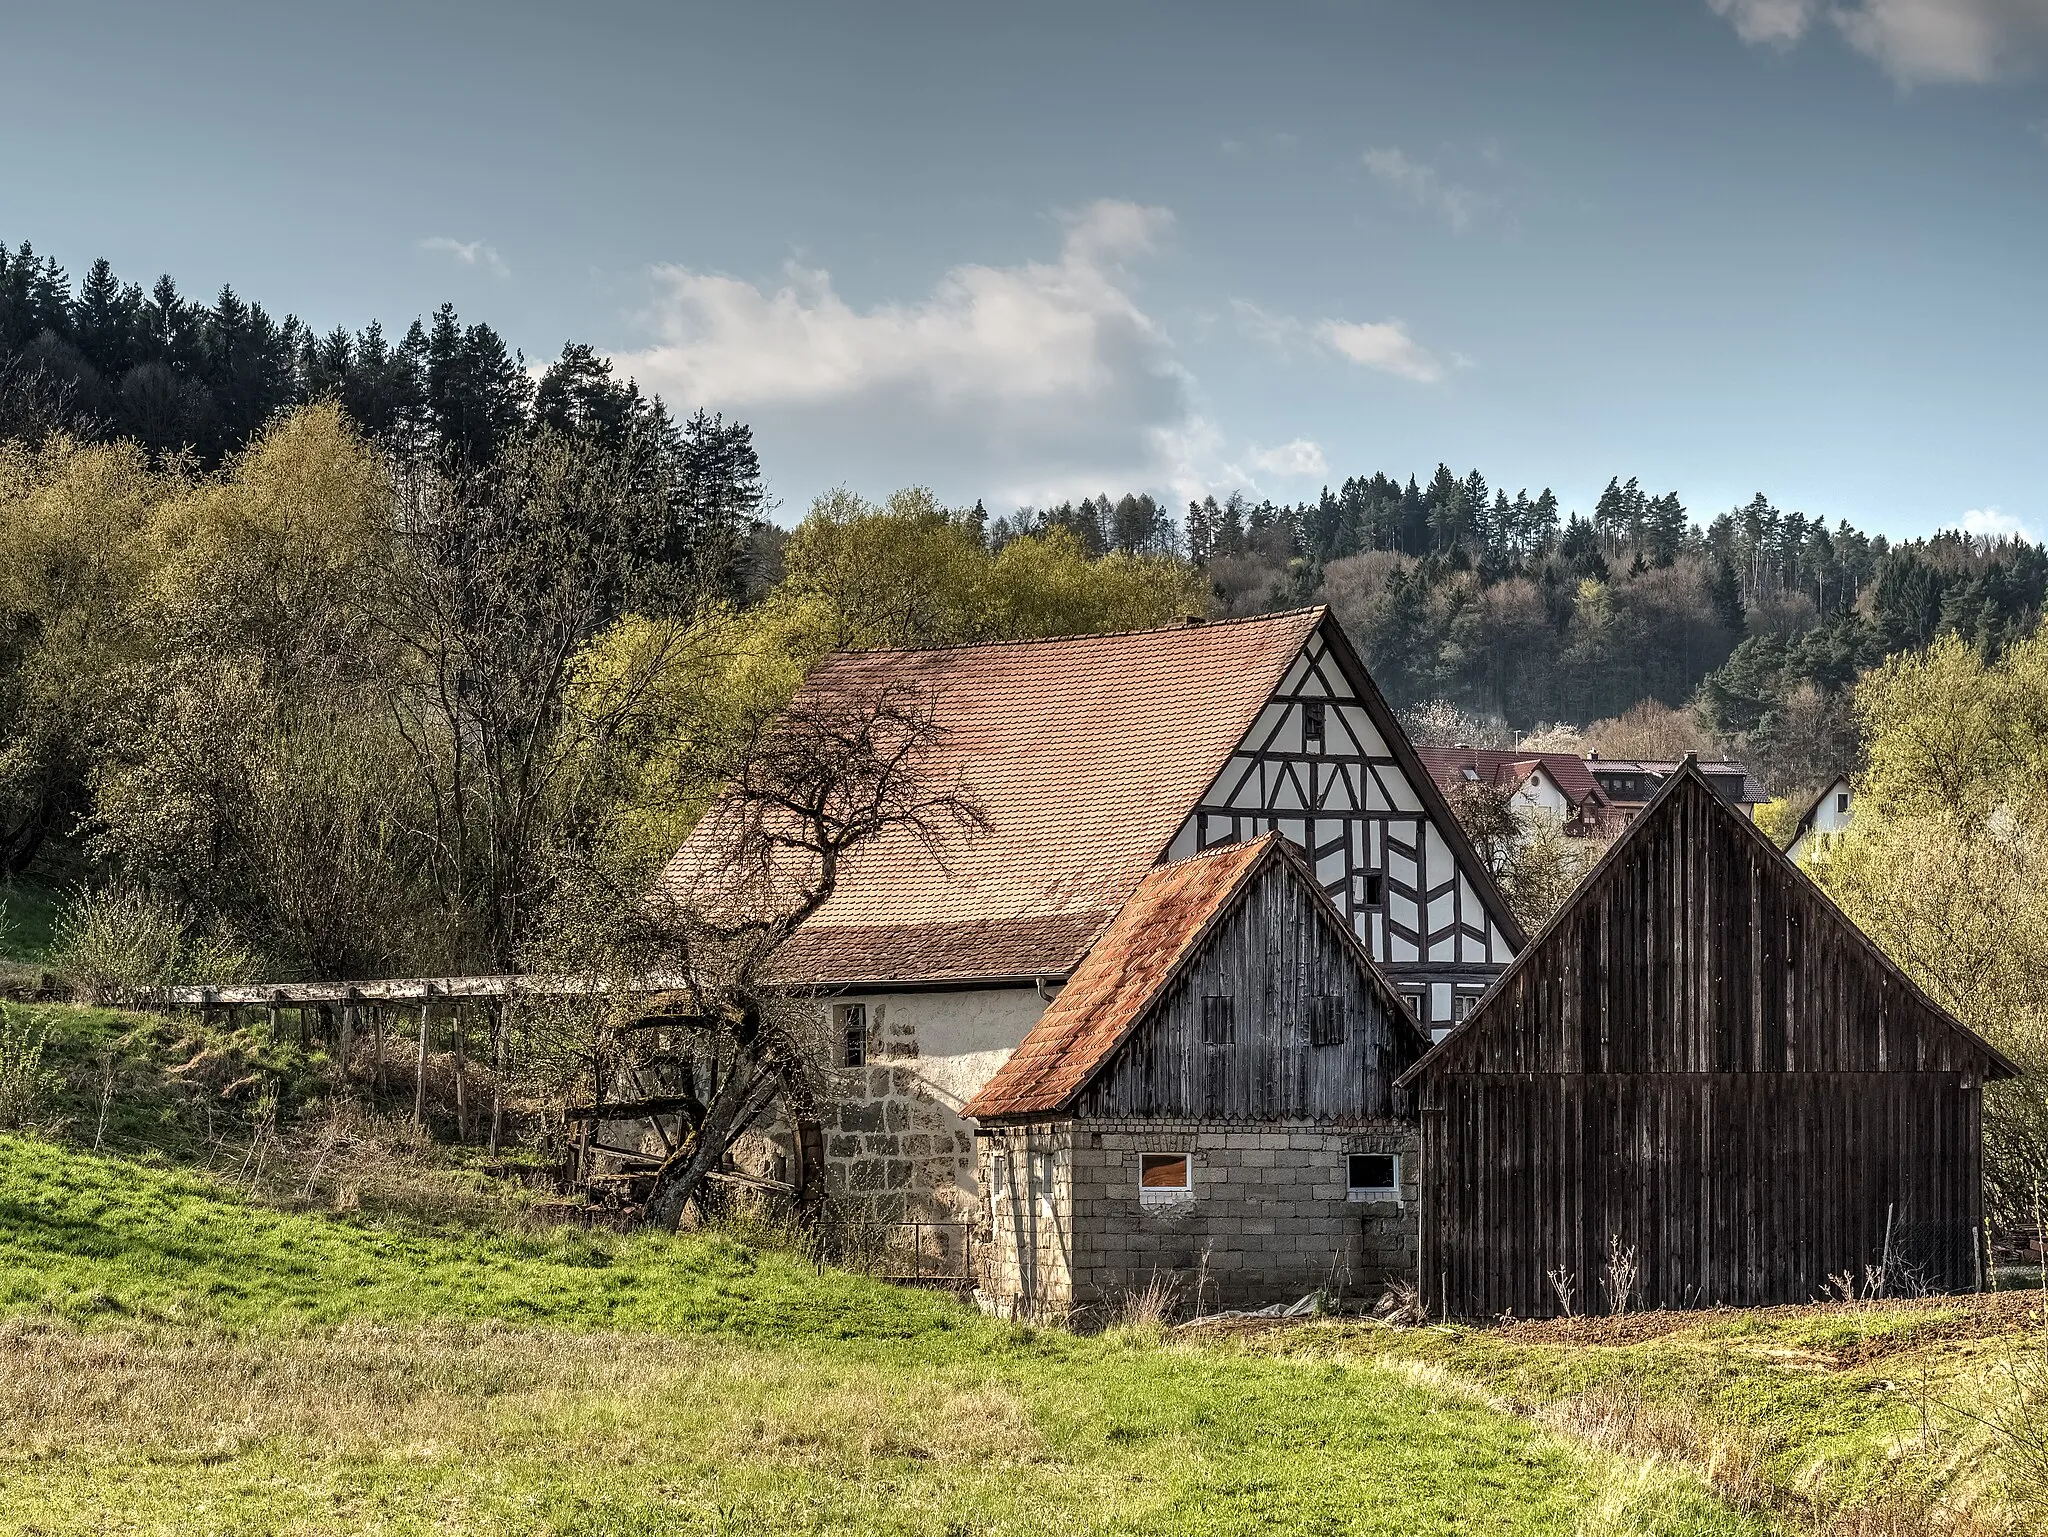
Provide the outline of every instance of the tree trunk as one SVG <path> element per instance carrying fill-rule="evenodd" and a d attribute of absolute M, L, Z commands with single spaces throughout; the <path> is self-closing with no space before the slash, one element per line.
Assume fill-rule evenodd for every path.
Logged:
<path fill-rule="evenodd" d="M 770 1071 L 752 1079 L 736 1072 L 726 1077 L 713 1097 L 697 1134 L 660 1166 L 646 1207 L 650 1224 L 674 1232 L 689 1201 L 696 1196 L 706 1176 L 718 1166 L 732 1145 L 773 1102 L 781 1087 L 778 1078 Z"/>

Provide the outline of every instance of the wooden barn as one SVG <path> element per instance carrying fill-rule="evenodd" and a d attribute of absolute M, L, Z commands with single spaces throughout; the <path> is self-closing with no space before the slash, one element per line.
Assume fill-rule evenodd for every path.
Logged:
<path fill-rule="evenodd" d="M 2015 1069 L 1919 990 L 1688 760 L 1668 781 L 1567 904 L 1518 957 L 1462 1026 L 1401 1077 L 1419 1107 L 1422 1195 L 1419 1282 L 1431 1307 L 1458 1318 L 1558 1315 L 1568 1290 L 1578 1310 L 1607 1311 L 1606 1289 L 1620 1282 L 1636 1308 L 1799 1303 L 1827 1293 L 1831 1277 L 1887 1267 L 1893 1288 L 1974 1289 L 1982 1279 L 1981 1086 Z"/>
<path fill-rule="evenodd" d="M 1397 1114 L 1394 1078 L 1427 1050 L 1427 1038 L 1298 849 L 1276 833 L 1158 867 L 1141 883 L 1023 1043 L 965 1109 L 977 1122 L 978 1161 L 993 1223 L 982 1286 L 989 1301 L 1007 1314 L 1061 1315 L 1165 1284 L 1183 1307 L 1294 1299 L 1317 1290 L 1370 1300 L 1415 1269 L 1413 1122 Z"/>

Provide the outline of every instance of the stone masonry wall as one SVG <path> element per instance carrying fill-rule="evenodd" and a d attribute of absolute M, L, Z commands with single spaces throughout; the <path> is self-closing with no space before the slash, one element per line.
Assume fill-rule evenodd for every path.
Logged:
<path fill-rule="evenodd" d="M 1405 1121 L 1343 1126 L 1306 1122 L 1228 1124 L 1194 1121 L 1082 1121 L 1042 1127 L 985 1129 L 977 1139 L 983 1181 L 994 1181 L 993 1161 L 1002 1153 L 1014 1185 L 1019 1151 L 1032 1141 L 1055 1152 L 1054 1212 L 1032 1227 L 984 1214 L 983 1292 L 999 1311 L 1016 1314 L 1112 1309 L 1156 1280 L 1172 1286 L 1180 1312 L 1295 1300 L 1321 1288 L 1337 1303 L 1372 1302 L 1389 1280 L 1414 1278 L 1417 1259 L 1416 1128 Z M 1393 1153 L 1401 1157 L 1399 1200 L 1353 1200 L 1347 1188 L 1346 1154 Z M 1192 1152 L 1192 1190 L 1180 1199 L 1139 1194 L 1139 1154 Z"/>
<path fill-rule="evenodd" d="M 833 1070 L 819 1115 L 824 1136 L 828 1187 L 833 1199 L 859 1220 L 890 1223 L 908 1220 L 973 1225 L 985 1207 L 976 1186 L 973 1126 L 957 1112 L 1020 1043 L 1046 1005 L 1035 988 L 1010 988 L 859 996 L 837 1000 L 863 1003 L 868 1015 L 868 1060 L 866 1066 Z"/>

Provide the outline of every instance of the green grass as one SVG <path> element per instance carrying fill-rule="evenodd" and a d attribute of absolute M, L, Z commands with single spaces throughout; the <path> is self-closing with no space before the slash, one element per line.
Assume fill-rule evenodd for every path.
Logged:
<path fill-rule="evenodd" d="M 1377 1364 L 1168 1343 L 1132 1333 L 1091 1339 L 991 1322 L 948 1299 L 831 1271 L 729 1238 L 414 1230 L 262 1208 L 216 1180 L 0 1137 L 0 1317 L 0 1409 L 13 1429 L 0 1448 L 0 1529 L 16 1531 L 319 1531 L 1068 1533 L 1743 1533 L 1762 1529 L 1714 1504 L 1688 1475 L 1636 1472 L 1426 1375 Z"/>

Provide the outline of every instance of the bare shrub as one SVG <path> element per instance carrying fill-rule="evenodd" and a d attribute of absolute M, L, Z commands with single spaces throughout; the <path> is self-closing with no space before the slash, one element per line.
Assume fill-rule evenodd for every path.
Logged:
<path fill-rule="evenodd" d="M 1576 1273 L 1561 1265 L 1546 1272 L 1546 1278 L 1558 1300 L 1563 1315 L 1568 1319 L 1576 1318 L 1574 1303 L 1576 1295 Z"/>
<path fill-rule="evenodd" d="M 1681 1407 L 1652 1401 L 1634 1379 L 1624 1374 L 1544 1409 L 1539 1417 L 1557 1429 L 1604 1450 L 1630 1456 L 1659 1458 L 1698 1469 L 1722 1498 L 1747 1509 L 1773 1504 L 1775 1492 L 1767 1474 L 1771 1443 L 1746 1427 L 1706 1420 Z"/>
<path fill-rule="evenodd" d="M 79 893 L 61 917 L 48 961 L 89 1002 L 100 1005 L 133 1003 L 174 982 L 227 983 L 248 980 L 262 971 L 261 960 L 243 947 L 221 936 L 192 932 L 186 914 L 172 904 L 138 887 L 116 887 Z"/>
<path fill-rule="evenodd" d="M 1156 1336 L 1175 1316 L 1179 1289 L 1174 1279 L 1154 1271 L 1143 1288 L 1126 1292 L 1110 1316 L 1109 1331 L 1145 1336 Z"/>
<path fill-rule="evenodd" d="M 1618 1235 L 1610 1236 L 1601 1282 L 1602 1291 L 1610 1316 L 1622 1316 L 1629 1312 L 1633 1304 L 1640 1277 L 1637 1252 L 1634 1246 L 1624 1246 Z"/>
<path fill-rule="evenodd" d="M 43 1066 L 48 1027 L 39 1027 L 22 1011 L 0 1004 L 0 1130 L 32 1129 L 58 1083 L 58 1074 Z"/>

